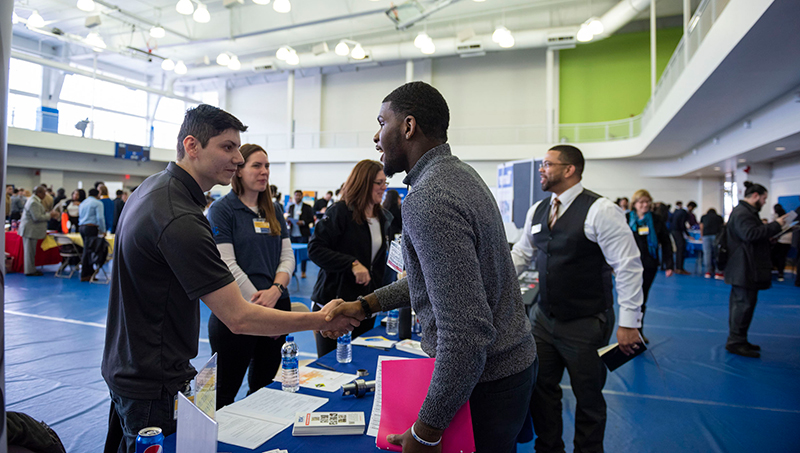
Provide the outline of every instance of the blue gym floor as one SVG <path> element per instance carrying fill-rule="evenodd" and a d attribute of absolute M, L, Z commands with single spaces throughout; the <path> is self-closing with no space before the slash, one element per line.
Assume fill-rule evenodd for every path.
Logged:
<path fill-rule="evenodd" d="M 800 288 L 793 286 L 793 275 L 759 294 L 759 302 L 750 331 L 750 341 L 763 346 L 761 359 L 749 359 L 729 354 L 723 349 L 727 331 L 729 287 L 720 281 L 703 279 L 701 275 L 666 277 L 660 273 L 652 289 L 645 322 L 650 351 L 610 374 L 604 391 L 609 408 L 604 450 L 608 452 L 800 452 Z M 47 423 L 59 434 L 69 452 L 100 452 L 104 443 L 109 405 L 108 392 L 99 370 L 101 359 L 109 286 L 79 282 L 77 275 L 70 280 L 54 278 L 55 266 L 47 266 L 44 277 L 30 279 L 18 273 L 5 276 L 5 367 L 7 410 L 24 412 Z M 564 376 L 564 437 L 568 452 L 572 450 L 575 400 Z M 290 286 L 293 301 L 308 302 L 318 268 L 308 262 L 308 278 Z M 196 366 L 202 366 L 210 355 L 206 326 L 209 310 L 201 303 L 203 323 Z M 304 358 L 316 357 L 313 336 L 307 332 L 296 335 Z M 531 443 L 520 446 L 520 451 L 533 451 Z M 688 260 L 685 268 L 694 269 L 694 260 Z"/>

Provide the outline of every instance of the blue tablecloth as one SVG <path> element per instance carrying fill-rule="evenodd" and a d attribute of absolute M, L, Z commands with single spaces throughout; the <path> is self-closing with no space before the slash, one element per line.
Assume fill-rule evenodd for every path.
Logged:
<path fill-rule="evenodd" d="M 298 243 L 292 243 L 292 249 L 294 253 L 296 263 L 300 263 L 302 261 L 308 261 L 308 244 Z"/>
<path fill-rule="evenodd" d="M 323 436 L 293 437 L 289 427 L 256 449 L 252 450 L 223 443 L 218 443 L 218 451 L 232 453 L 263 452 L 278 448 L 285 449 L 292 453 L 315 453 L 324 452 L 335 453 L 373 451 L 380 451 L 375 445 L 376 439 L 365 435 L 356 436 Z M 378 355 L 420 358 L 421 357 L 393 349 L 383 350 L 353 345 L 353 361 L 349 364 L 340 364 L 336 361 L 335 350 L 309 365 L 313 367 L 315 363 L 322 363 L 344 373 L 356 374 L 358 369 L 367 369 L 370 373 L 364 380 L 375 380 Z M 368 425 L 374 397 L 373 392 L 362 398 L 342 397 L 340 391 L 333 393 L 314 390 L 301 387 L 300 393 L 326 398 L 330 400 L 317 411 L 363 411 Z M 165 453 L 175 453 L 175 436 L 173 435 L 165 439 L 164 449 Z M 385 335 L 385 327 L 379 326 L 368 332 L 365 336 Z M 267 387 L 280 389 L 280 383 L 274 382 Z"/>

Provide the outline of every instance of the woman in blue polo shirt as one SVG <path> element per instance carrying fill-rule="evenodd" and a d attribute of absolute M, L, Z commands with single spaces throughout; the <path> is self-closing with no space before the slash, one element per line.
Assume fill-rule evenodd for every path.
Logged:
<path fill-rule="evenodd" d="M 246 144 L 239 148 L 245 160 L 231 180 L 232 191 L 211 205 L 208 216 L 221 257 L 235 278 L 245 299 L 262 306 L 291 311 L 291 305 L 287 289 L 295 264 L 287 227 L 279 209 L 272 200 L 269 188 L 269 163 L 266 151 L 258 145 Z M 281 358 L 280 349 L 285 340 L 283 336 L 274 338 L 234 334 L 212 313 L 209 319 L 209 340 L 213 352 L 218 353 L 217 388 L 217 408 L 233 403 L 248 367 L 249 394 L 258 390 L 271 382 L 278 370 Z"/>

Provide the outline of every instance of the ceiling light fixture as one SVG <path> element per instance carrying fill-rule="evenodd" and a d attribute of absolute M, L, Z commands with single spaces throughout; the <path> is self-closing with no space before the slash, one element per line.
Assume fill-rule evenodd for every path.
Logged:
<path fill-rule="evenodd" d="M 171 71 L 175 69 L 175 65 L 174 61 L 168 58 L 164 60 L 163 60 L 161 64 L 161 68 L 165 71 Z"/>
<path fill-rule="evenodd" d="M 294 50 L 288 46 L 282 46 L 277 50 L 276 54 L 276 58 L 277 58 L 282 61 L 286 61 L 289 56 Z"/>
<path fill-rule="evenodd" d="M 194 11 L 194 6 L 191 0 L 179 0 L 176 5 L 176 11 L 183 15 L 191 15 Z"/>
<path fill-rule="evenodd" d="M 19 17 L 14 10 L 13 12 L 12 10 L 12 24 L 17 24 L 20 22 L 20 18 Z"/>
<path fill-rule="evenodd" d="M 149 32 L 150 36 L 154 38 L 161 38 L 165 37 L 165 29 L 159 25 L 155 25 L 157 26 L 152 27 Z"/>
<path fill-rule="evenodd" d="M 27 28 L 41 28 L 45 26 L 45 22 L 42 16 L 35 9 L 28 18 L 26 24 Z"/>
<path fill-rule="evenodd" d="M 199 23 L 206 23 L 210 22 L 211 18 L 210 14 L 205 4 L 199 3 L 193 15 L 194 20 Z"/>
<path fill-rule="evenodd" d="M 503 48 L 509 48 L 514 46 L 515 41 L 511 33 L 505 26 L 497 27 L 492 36 L 492 40 Z"/>
<path fill-rule="evenodd" d="M 417 48 L 422 49 L 428 42 L 432 41 L 430 37 L 424 32 L 420 32 L 417 36 L 414 41 L 414 44 Z"/>
<path fill-rule="evenodd" d="M 254 3 L 258 5 L 268 5 L 270 2 L 270 0 L 253 0 L 253 4 Z"/>
<path fill-rule="evenodd" d="M 360 60 L 366 58 L 366 53 L 364 49 L 362 48 L 361 44 L 357 43 L 351 52 L 351 56 L 353 59 Z"/>
<path fill-rule="evenodd" d="M 90 32 L 85 39 L 85 42 L 93 47 L 94 50 L 99 52 L 108 47 L 107 46 L 103 39 L 99 34 L 95 32 Z"/>
<path fill-rule="evenodd" d="M 230 60 L 227 66 L 230 70 L 237 71 L 241 69 L 241 64 L 237 56 L 235 55 L 234 55 L 230 57 Z"/>
<path fill-rule="evenodd" d="M 227 66 L 230 62 L 230 56 L 226 53 L 228 52 L 223 52 L 218 55 L 216 59 L 216 63 L 219 65 L 223 66 Z"/>
<path fill-rule="evenodd" d="M 299 57 L 297 53 L 292 49 L 287 57 L 287 59 L 285 60 L 287 64 L 292 65 L 298 65 L 299 63 Z"/>
<path fill-rule="evenodd" d="M 281 13 L 289 13 L 291 10 L 291 4 L 289 0 L 276 0 L 273 4 L 273 8 L 276 12 Z"/>
<path fill-rule="evenodd" d="M 178 61 L 174 69 L 175 73 L 179 75 L 185 75 L 187 72 L 187 68 L 184 62 L 182 61 Z"/>
<path fill-rule="evenodd" d="M 781 146 L 775 148 L 776 151 L 785 151 L 786 149 L 785 147 Z"/>
<path fill-rule="evenodd" d="M 596 17 L 592 17 L 586 22 L 588 22 L 587 26 L 594 36 L 602 34 L 604 31 L 604 26 L 600 19 Z"/>
<path fill-rule="evenodd" d="M 435 46 L 432 40 L 429 39 L 421 48 L 421 52 L 424 54 L 429 55 L 435 53 Z"/>
<path fill-rule="evenodd" d="M 576 35 L 576 39 L 580 42 L 588 42 L 592 40 L 594 36 L 590 29 L 588 25 L 582 23 L 579 30 Z"/>
<path fill-rule="evenodd" d="M 77 3 L 77 7 L 81 10 L 86 12 L 90 12 L 94 11 L 95 7 L 95 4 L 93 0 L 78 0 Z"/>
<path fill-rule="evenodd" d="M 347 56 L 350 52 L 350 50 L 347 44 L 344 40 L 341 40 L 335 47 L 334 51 L 337 55 L 342 56 Z"/>

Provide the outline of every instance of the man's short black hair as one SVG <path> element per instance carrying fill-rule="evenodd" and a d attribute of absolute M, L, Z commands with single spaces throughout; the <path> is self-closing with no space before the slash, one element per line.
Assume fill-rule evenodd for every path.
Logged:
<path fill-rule="evenodd" d="M 694 201 L 690 201 L 687 205 L 687 208 L 693 209 L 697 207 L 697 205 Z"/>
<path fill-rule="evenodd" d="M 124 193 L 123 190 L 118 190 L 115 193 L 117 194 L 115 195 L 119 197 Z"/>
<path fill-rule="evenodd" d="M 178 136 L 177 149 L 177 160 L 182 160 L 185 155 L 185 149 L 183 145 L 184 139 L 190 135 L 197 139 L 202 147 L 206 146 L 211 138 L 221 134 L 227 130 L 232 129 L 242 132 L 246 131 L 247 127 L 238 119 L 229 113 L 223 110 L 213 106 L 205 104 L 201 104 L 196 107 L 187 110 Z"/>
<path fill-rule="evenodd" d="M 562 162 L 571 165 L 575 167 L 577 175 L 581 178 L 585 164 L 585 160 L 581 152 L 577 147 L 570 145 L 556 145 L 549 149 L 560 153 L 559 157 Z"/>
<path fill-rule="evenodd" d="M 330 190 L 326 192 L 326 194 L 331 195 L 333 195 L 333 191 L 330 191 Z"/>
<path fill-rule="evenodd" d="M 682 205 L 682 201 L 676 201 L 676 207 L 682 207 L 683 203 Z"/>
<path fill-rule="evenodd" d="M 89 196 L 96 197 L 99 195 L 99 190 L 95 188 L 91 188 L 93 189 L 89 189 L 88 194 Z"/>
<path fill-rule="evenodd" d="M 438 90 L 426 83 L 418 81 L 404 84 L 393 91 L 383 99 L 383 103 L 389 102 L 391 110 L 402 117 L 413 116 L 425 136 L 429 138 L 447 142 L 447 130 L 449 126 L 449 109 L 445 100 Z"/>
<path fill-rule="evenodd" d="M 300 190 L 296 190 L 295 189 L 294 194 L 301 193 L 301 194 L 304 193 Z"/>

